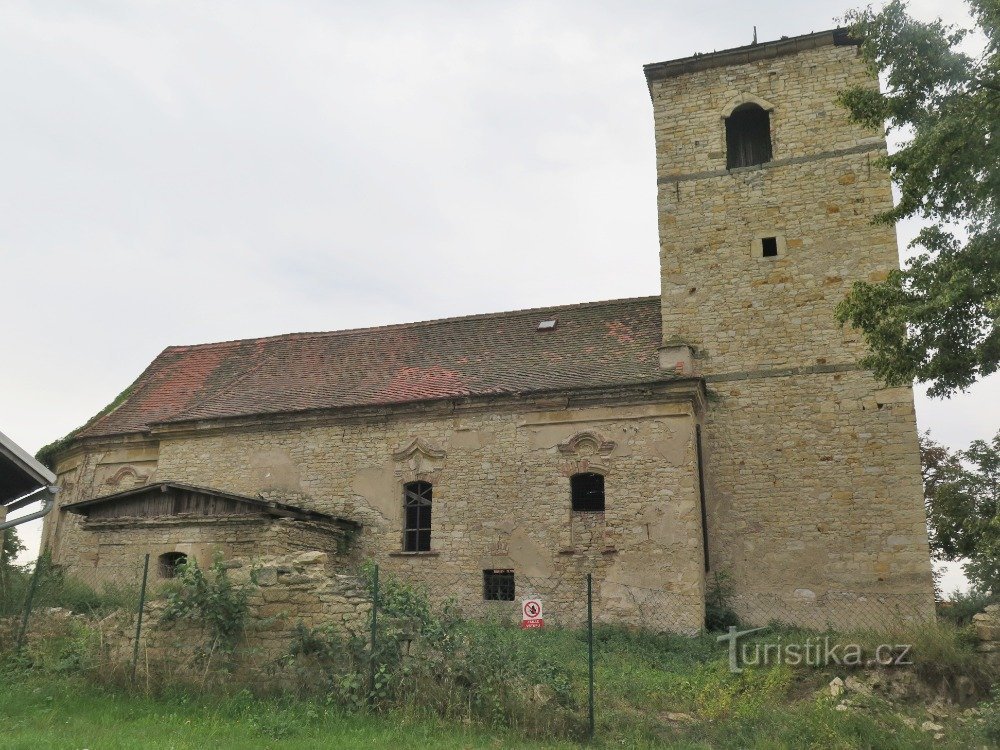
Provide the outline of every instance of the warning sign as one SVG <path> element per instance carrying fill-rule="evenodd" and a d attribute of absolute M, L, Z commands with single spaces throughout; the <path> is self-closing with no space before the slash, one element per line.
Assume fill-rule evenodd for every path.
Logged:
<path fill-rule="evenodd" d="M 522 628 L 542 628 L 544 623 L 543 618 L 542 601 L 538 598 L 530 598 L 522 601 Z"/>

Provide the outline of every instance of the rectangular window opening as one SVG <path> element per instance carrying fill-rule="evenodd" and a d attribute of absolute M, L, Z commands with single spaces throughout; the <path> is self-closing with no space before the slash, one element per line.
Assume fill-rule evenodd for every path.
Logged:
<path fill-rule="evenodd" d="M 570 478 L 571 490 L 571 507 L 574 512 L 605 512 L 605 479 L 603 475 L 589 472 L 575 474 Z"/>
<path fill-rule="evenodd" d="M 483 570 L 483 584 L 484 600 L 491 601 L 513 601 L 515 597 L 515 590 L 514 571 L 509 569 L 494 570 Z"/>
<path fill-rule="evenodd" d="M 766 237 L 761 239 L 762 245 L 762 253 L 763 257 L 776 257 L 778 254 L 777 241 L 777 237 Z"/>

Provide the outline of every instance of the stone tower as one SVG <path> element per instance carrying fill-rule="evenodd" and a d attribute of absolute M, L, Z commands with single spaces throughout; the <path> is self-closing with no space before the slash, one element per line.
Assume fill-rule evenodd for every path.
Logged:
<path fill-rule="evenodd" d="M 894 229 L 871 224 L 873 215 L 892 206 L 888 174 L 873 163 L 886 149 L 884 134 L 851 123 L 835 99 L 850 84 L 878 85 L 845 32 L 836 30 L 650 65 L 644 68 L 654 108 L 662 291 L 663 366 L 704 375 L 711 402 L 702 432 L 705 453 L 709 568 L 732 575 L 741 608 L 755 618 L 825 612 L 856 620 L 874 598 L 895 601 L 920 614 L 931 606 L 931 583 L 912 389 L 883 389 L 858 363 L 866 348 L 858 333 L 838 325 L 833 311 L 855 280 L 880 280 L 899 263 Z"/>

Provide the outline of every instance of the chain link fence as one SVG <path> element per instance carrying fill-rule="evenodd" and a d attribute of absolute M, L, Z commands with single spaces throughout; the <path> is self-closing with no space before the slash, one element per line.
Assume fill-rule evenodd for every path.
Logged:
<path fill-rule="evenodd" d="M 321 553 L 304 553 L 262 566 L 220 561 L 220 576 L 241 574 L 253 618 L 230 650 L 213 657 L 209 649 L 191 647 L 206 631 L 174 630 L 168 638 L 155 636 L 163 626 L 167 577 L 148 556 L 120 565 L 97 564 L 68 572 L 42 555 L 32 566 L 5 566 L 0 573 L 0 655 L 16 654 L 34 644 L 86 630 L 96 642 L 106 670 L 118 670 L 124 679 L 149 685 L 158 664 L 169 679 L 181 679 L 177 664 L 194 665 L 204 686 L 211 669 L 219 670 L 223 684 L 242 675 L 257 688 L 306 691 L 322 686 L 349 703 L 392 703 L 437 695 L 441 706 L 463 706 L 479 719 L 503 708 L 503 721 L 522 726 L 543 725 L 579 736 L 592 735 L 600 705 L 606 643 L 619 632 L 701 639 L 708 659 L 723 660 L 730 651 L 732 632 L 760 628 L 752 637 L 755 642 L 804 643 L 822 637 L 859 645 L 863 660 L 878 658 L 877 647 L 888 643 L 895 658 L 903 645 L 911 659 L 955 646 L 955 633 L 938 627 L 932 597 L 874 592 L 745 593 L 704 597 L 585 574 L 535 575 L 509 570 L 456 571 L 430 569 L 423 560 L 409 565 L 396 561 L 347 574 L 331 570 Z M 329 594 L 349 590 L 354 598 Z M 219 593 L 206 588 L 205 601 Z"/>

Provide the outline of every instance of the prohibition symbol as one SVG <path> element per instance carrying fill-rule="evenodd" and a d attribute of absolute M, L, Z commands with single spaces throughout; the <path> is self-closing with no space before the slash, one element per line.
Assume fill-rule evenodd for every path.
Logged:
<path fill-rule="evenodd" d="M 544 623 L 542 605 L 541 600 L 537 598 L 529 598 L 522 601 L 522 628 L 542 628 Z"/>

